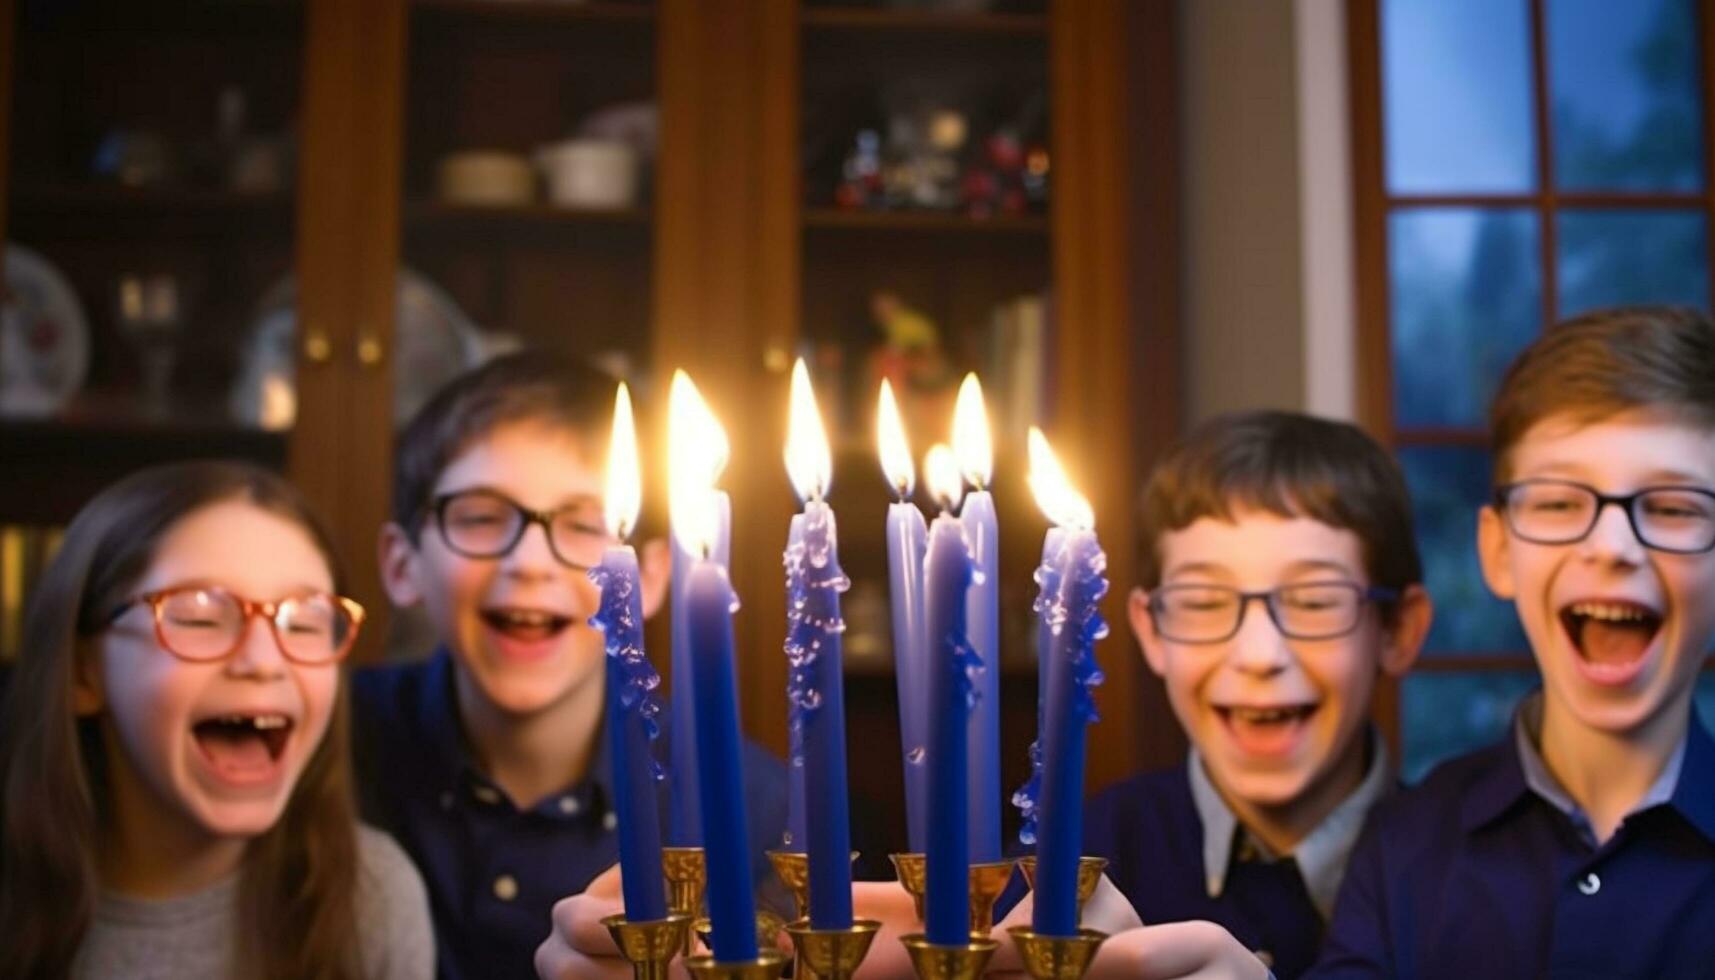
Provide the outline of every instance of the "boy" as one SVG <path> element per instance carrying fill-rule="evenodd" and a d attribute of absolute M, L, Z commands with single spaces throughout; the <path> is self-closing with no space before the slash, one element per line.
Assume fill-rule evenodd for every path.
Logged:
<path fill-rule="evenodd" d="M 603 722 L 605 652 L 602 635 L 587 623 L 599 596 L 587 573 L 610 543 L 604 524 L 602 466 L 615 384 L 594 371 L 536 351 L 502 358 L 452 381 L 423 408 L 402 433 L 397 448 L 393 519 L 380 533 L 381 568 L 390 597 L 398 607 L 422 606 L 439 643 L 427 661 L 360 671 L 353 683 L 356 752 L 367 818 L 393 833 L 417 863 L 429 888 L 443 979 L 529 975 L 533 951 L 549 928 L 553 900 L 579 890 L 617 858 Z M 753 745 L 743 763 L 758 874 L 770 874 L 761 849 L 779 839 L 784 823 L 784 769 Z M 646 616 L 660 607 L 669 575 L 665 543 L 651 540 L 639 549 Z"/>
<path fill-rule="evenodd" d="M 1490 413 L 1498 490 L 1479 518 L 1478 544 L 1485 580 L 1496 594 L 1514 601 L 1544 682 L 1517 710 L 1511 732 L 1497 744 L 1442 765 L 1417 787 L 1379 806 L 1356 850 L 1317 976 L 1486 977 L 1706 977 L 1715 958 L 1715 747 L 1692 711 L 1693 687 L 1715 631 L 1715 327 L 1699 312 L 1664 308 L 1632 308 L 1593 313 L 1549 330 L 1513 362 Z"/>
<path fill-rule="evenodd" d="M 1148 664 L 1166 680 L 1171 701 L 1194 746 L 1187 764 L 1134 778 L 1091 801 L 1086 814 L 1086 853 L 1109 858 L 1108 874 L 1124 896 L 1106 887 L 1086 911 L 1085 921 L 1106 927 L 1203 919 L 1222 925 L 1244 944 L 1237 958 L 1261 975 L 1253 949 L 1284 980 L 1313 963 L 1350 847 L 1370 806 L 1394 784 L 1384 748 L 1365 721 L 1377 677 L 1404 673 L 1418 652 L 1432 616 L 1413 539 L 1408 498 L 1398 469 L 1380 447 L 1353 426 L 1288 413 L 1254 412 L 1219 418 L 1201 427 L 1155 469 L 1144 495 L 1142 581 L 1127 607 Z M 562 907 L 537 962 L 544 978 L 588 975 L 609 946 L 591 925 L 612 903 L 583 897 Z M 1114 944 L 1109 973 L 1150 976 L 1145 950 L 1173 961 L 1218 962 L 1230 942 L 1217 929 L 1135 930 Z M 859 887 L 865 913 L 899 927 L 880 907 L 887 896 Z M 1007 921 L 1029 921 L 1023 905 Z"/>

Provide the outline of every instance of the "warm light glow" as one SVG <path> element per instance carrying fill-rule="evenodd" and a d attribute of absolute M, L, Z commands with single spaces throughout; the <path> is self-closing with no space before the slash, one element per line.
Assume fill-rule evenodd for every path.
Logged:
<path fill-rule="evenodd" d="M 945 444 L 937 443 L 930 448 L 925 458 L 924 471 L 927 487 L 932 497 L 946 510 L 954 510 L 962 499 L 963 485 L 953 451 Z"/>
<path fill-rule="evenodd" d="M 790 381 L 790 410 L 785 451 L 785 459 L 788 475 L 800 499 L 806 501 L 826 497 L 831 484 L 831 453 L 819 410 L 815 400 L 805 362 L 800 358 L 795 362 Z"/>
<path fill-rule="evenodd" d="M 1087 499 L 1074 488 L 1063 467 L 1040 429 L 1032 425 L 1028 432 L 1029 473 L 1027 480 L 1038 505 L 1051 522 L 1060 527 L 1085 530 L 1093 528 L 1094 520 L 1093 509 Z"/>
<path fill-rule="evenodd" d="M 952 445 L 960 472 L 977 490 L 986 489 L 992 476 L 993 452 L 989 426 L 980 383 L 974 373 L 968 373 L 959 387 L 954 414 Z"/>
<path fill-rule="evenodd" d="M 673 534 L 683 549 L 693 554 L 707 554 L 713 549 L 718 519 L 714 484 L 726 465 L 729 445 L 724 429 L 715 417 L 688 376 L 681 370 L 675 372 L 669 391 L 669 510 Z"/>
<path fill-rule="evenodd" d="M 885 478 L 901 500 L 909 499 L 914 489 L 915 469 L 900 413 L 888 380 L 883 379 L 880 388 L 876 421 L 878 450 Z"/>
<path fill-rule="evenodd" d="M 614 538 L 622 541 L 628 538 L 636 525 L 641 499 L 641 484 L 638 445 L 631 401 L 627 385 L 621 381 L 616 393 L 607 467 L 604 507 L 607 527 Z"/>

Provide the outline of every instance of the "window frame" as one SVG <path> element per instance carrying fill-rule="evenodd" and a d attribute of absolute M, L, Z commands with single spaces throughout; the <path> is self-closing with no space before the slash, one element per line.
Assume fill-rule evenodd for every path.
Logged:
<path fill-rule="evenodd" d="M 1536 190 L 1530 193 L 1394 194 L 1387 189 L 1381 24 L 1383 0 L 1345 0 L 1353 199 L 1353 277 L 1356 326 L 1355 378 L 1359 424 L 1391 450 L 1421 447 L 1488 448 L 1487 432 L 1479 427 L 1399 427 L 1394 416 L 1388 222 L 1395 210 L 1442 207 L 1515 208 L 1531 211 L 1540 223 L 1538 267 L 1541 272 L 1541 329 L 1559 319 L 1558 232 L 1561 211 L 1568 209 L 1626 212 L 1668 208 L 1702 211 L 1705 221 L 1709 290 L 1715 292 L 1715 94 L 1710 55 L 1715 49 L 1715 0 L 1695 0 L 1698 84 L 1702 100 L 1702 189 L 1682 192 L 1559 191 L 1553 181 L 1555 153 L 1549 90 L 1545 9 L 1548 0 L 1526 0 L 1530 48 L 1531 108 L 1536 148 Z M 1436 652 L 1426 649 L 1412 671 L 1430 673 L 1504 672 L 1535 668 L 1528 650 L 1459 650 Z M 1400 681 L 1386 677 L 1378 686 L 1373 715 L 1398 759 L 1402 759 Z M 1715 294 L 1705 298 L 1706 308 L 1715 310 Z"/>

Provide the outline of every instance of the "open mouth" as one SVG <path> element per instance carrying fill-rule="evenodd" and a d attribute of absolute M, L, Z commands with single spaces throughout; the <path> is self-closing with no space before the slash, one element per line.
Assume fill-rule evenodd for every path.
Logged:
<path fill-rule="evenodd" d="M 510 608 L 496 608 L 483 610 L 482 617 L 487 625 L 504 636 L 521 641 L 540 641 L 550 639 L 565 630 L 573 622 L 570 617 L 541 610 Z"/>
<path fill-rule="evenodd" d="M 1576 601 L 1563 608 L 1559 613 L 1563 627 L 1580 657 L 1587 663 L 1607 668 L 1623 668 L 1637 663 L 1644 658 L 1663 621 L 1662 613 L 1644 604 L 1627 600 Z"/>
<path fill-rule="evenodd" d="M 192 731 L 199 748 L 220 774 L 232 777 L 255 776 L 271 772 L 285 750 L 295 723 L 288 715 L 274 713 L 224 715 L 205 719 L 194 724 Z"/>
<path fill-rule="evenodd" d="M 1278 755 L 1290 752 L 1297 743 L 1299 734 L 1305 730 L 1305 725 L 1318 709 L 1317 703 L 1269 706 L 1215 706 L 1215 711 L 1236 743 L 1243 751 L 1258 755 Z"/>

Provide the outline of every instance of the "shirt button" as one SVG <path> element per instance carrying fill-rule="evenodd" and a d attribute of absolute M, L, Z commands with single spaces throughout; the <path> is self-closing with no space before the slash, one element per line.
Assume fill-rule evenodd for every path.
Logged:
<path fill-rule="evenodd" d="M 512 901 L 518 894 L 518 885 L 514 877 L 506 874 L 502 874 L 494 880 L 492 888 L 495 896 L 502 901 Z"/>
<path fill-rule="evenodd" d="M 581 805 L 575 797 L 569 796 L 562 796 L 558 802 L 558 807 L 561 812 L 566 815 L 576 815 L 581 809 Z"/>
<path fill-rule="evenodd" d="M 489 786 L 479 784 L 474 786 L 472 792 L 476 799 L 485 804 L 494 805 L 500 803 L 500 795 L 495 789 Z"/>
<path fill-rule="evenodd" d="M 1577 885 L 1579 891 L 1586 896 L 1593 896 L 1599 892 L 1601 885 L 1601 881 L 1599 877 L 1596 873 L 1592 872 L 1587 874 L 1584 878 L 1580 879 Z"/>
<path fill-rule="evenodd" d="M 616 829 L 618 821 L 617 815 L 614 812 L 610 811 L 604 814 L 602 818 L 602 824 L 605 830 L 612 831 Z"/>

